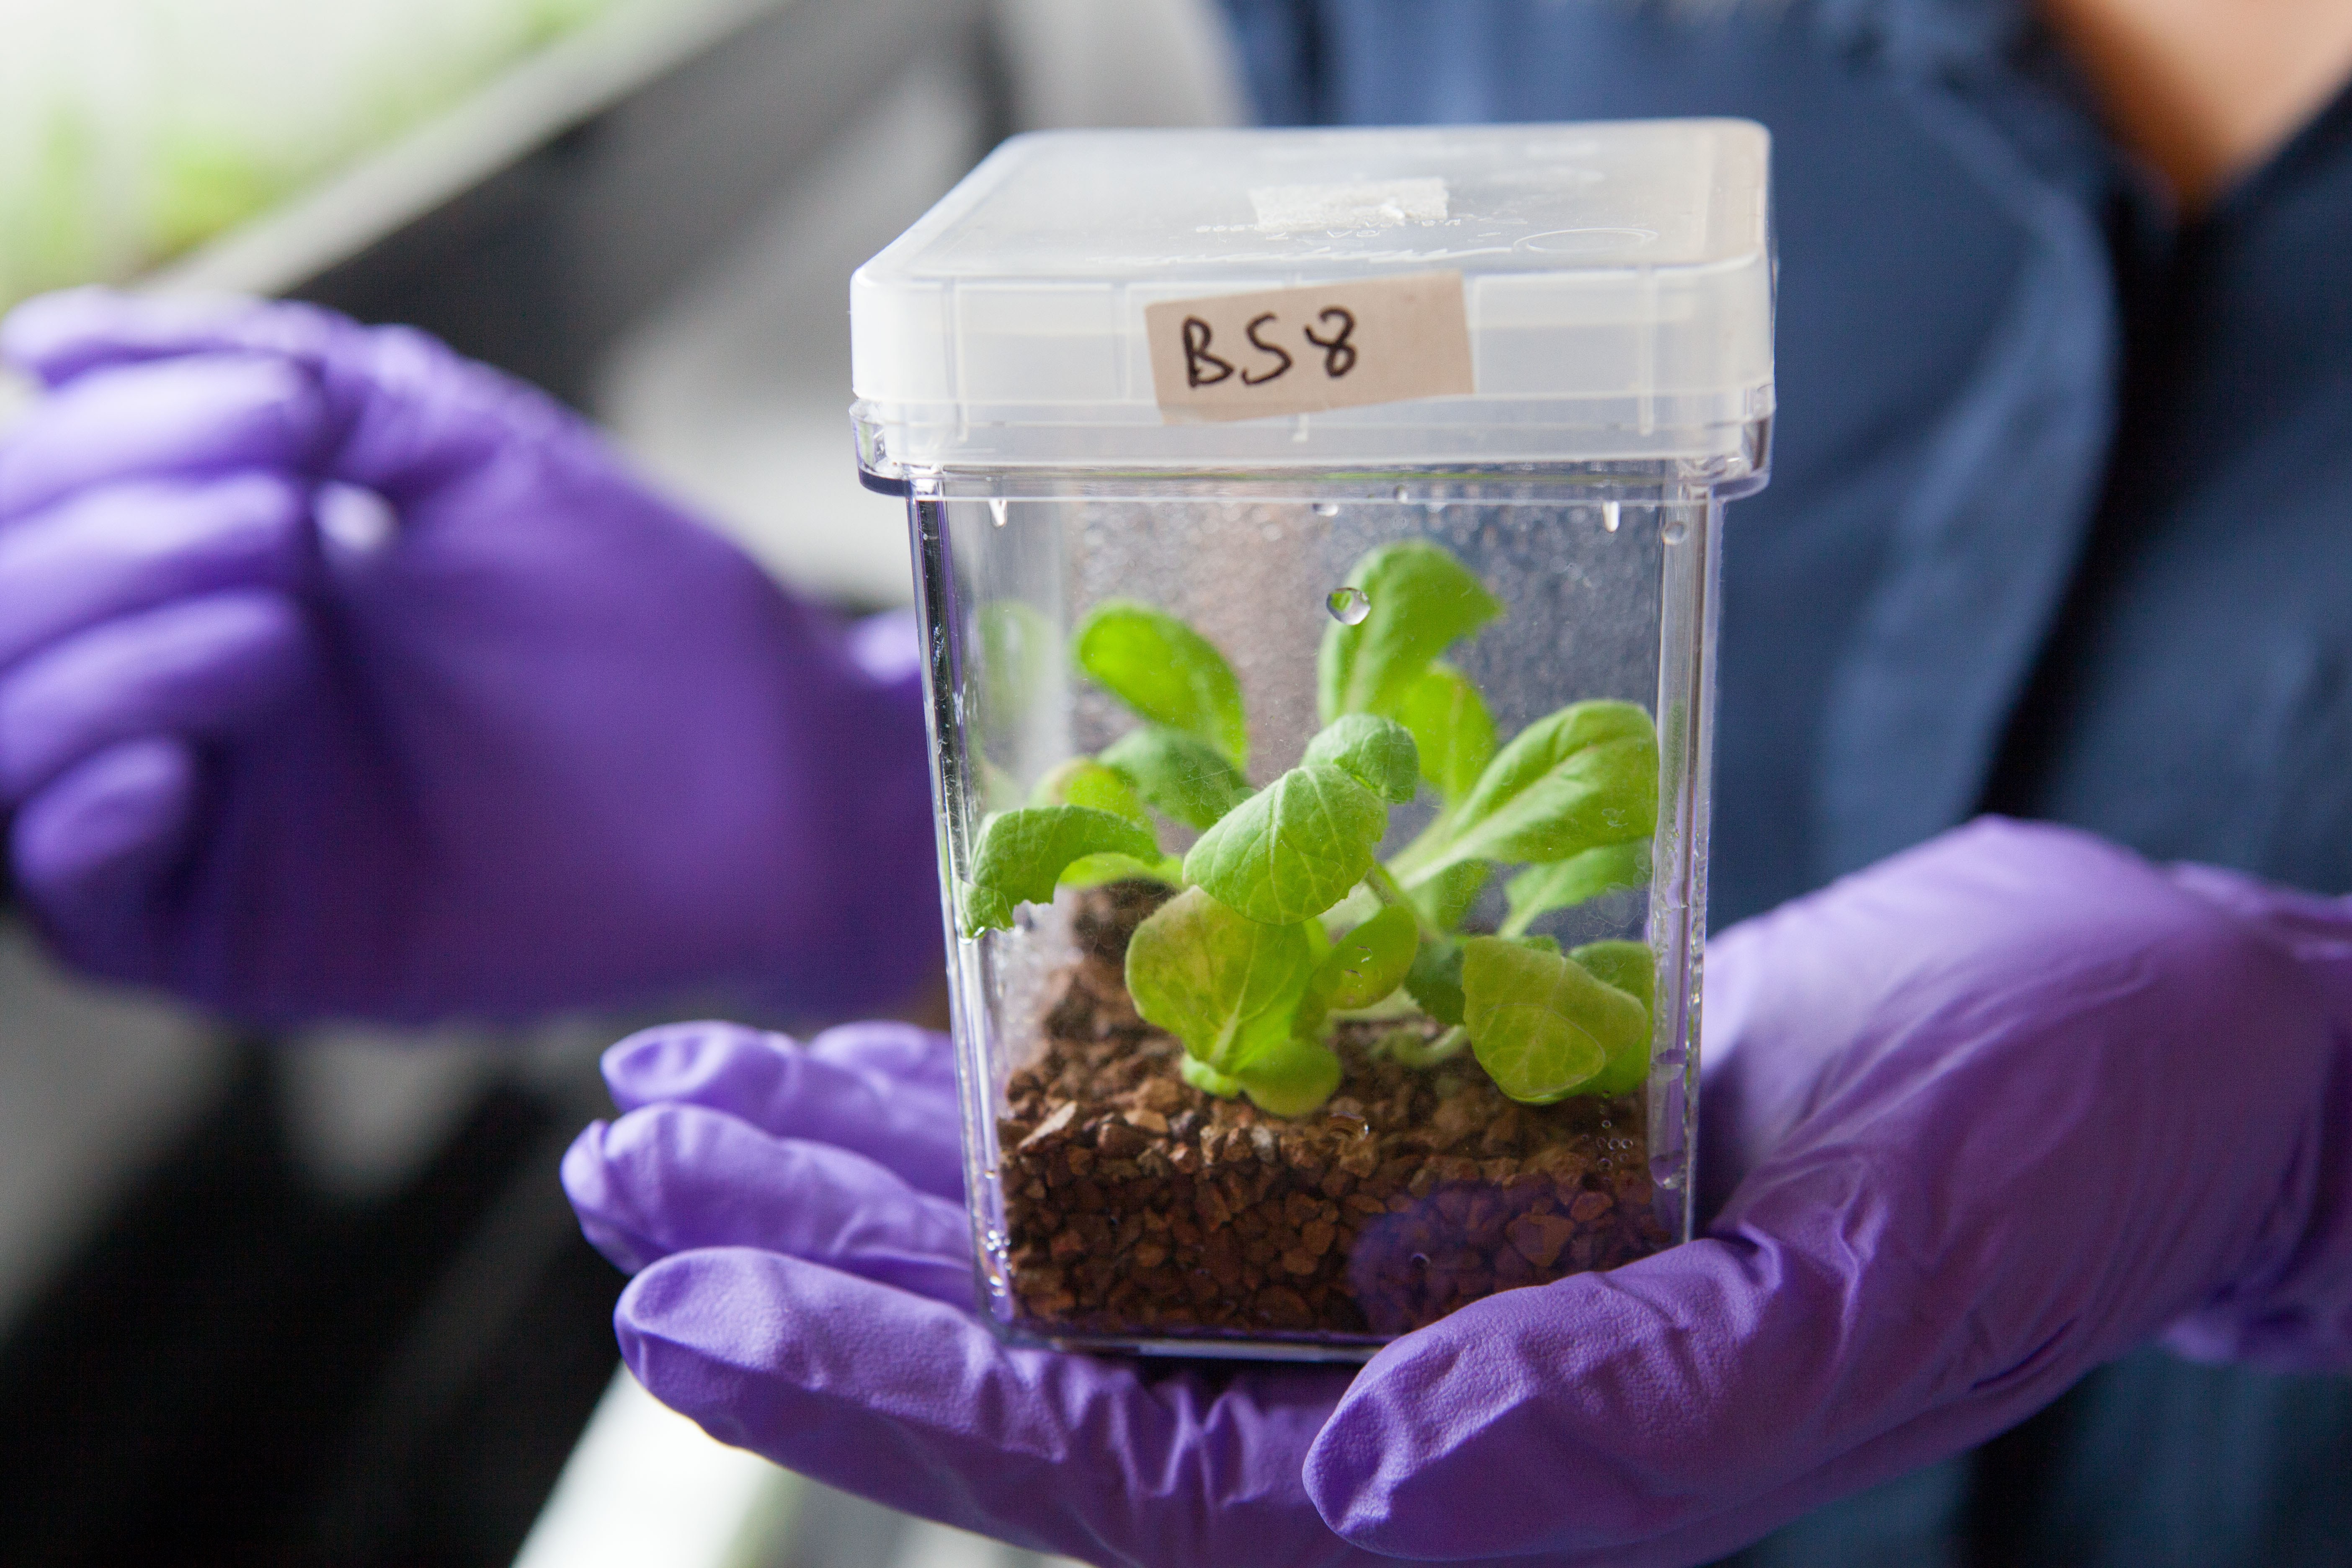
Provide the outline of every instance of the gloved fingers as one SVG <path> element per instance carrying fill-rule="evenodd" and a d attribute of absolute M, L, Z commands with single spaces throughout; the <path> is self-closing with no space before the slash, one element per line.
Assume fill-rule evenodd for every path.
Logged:
<path fill-rule="evenodd" d="M 1366 1562 L 1324 1529 L 1301 1492 L 1298 1458 L 1349 1376 L 1344 1370 L 1254 1370 L 1238 1376 L 1004 1345 L 965 1312 L 799 1259 L 732 1247 L 680 1254 L 646 1269 L 625 1290 L 615 1314 L 624 1356 L 646 1388 L 719 1437 L 826 1483 L 925 1517 L 1099 1564 L 1276 1563 L 1293 1568 Z"/>
<path fill-rule="evenodd" d="M 300 487 L 275 474 L 247 473 L 206 479 L 139 479 L 105 484 L 82 491 L 0 530 L 0 672 L 29 654 L 66 636 L 122 615 L 236 586 L 297 589 L 308 558 L 306 500 Z"/>
<path fill-rule="evenodd" d="M 47 385 L 59 385 L 93 368 L 253 346 L 236 340 L 274 317 L 261 300 L 228 294 L 130 294 L 102 286 L 37 295 L 0 318 L 0 358 Z M 313 310 L 310 306 L 281 307 L 295 321 Z"/>
<path fill-rule="evenodd" d="M 700 1022 L 656 1026 L 624 1039 L 604 1053 L 604 1078 L 616 1104 L 625 1110 L 672 1100 L 725 1111 L 773 1135 L 835 1144 L 883 1164 L 921 1192 L 960 1201 L 963 1189 L 951 1050 L 945 1037 L 898 1024 L 853 1025 L 828 1031 L 803 1047 L 785 1037 L 724 1023 Z"/>
<path fill-rule="evenodd" d="M 67 395 L 100 382 L 164 375 L 182 364 L 225 361 L 259 362 L 305 384 L 319 411 L 325 437 L 305 449 L 306 472 L 375 489 L 400 502 L 492 465 L 527 441 L 558 431 L 577 436 L 584 427 L 551 400 L 409 328 L 364 326 L 335 312 L 296 301 L 152 299 L 87 288 L 40 298 L 19 307 L 0 328 L 0 352 Z M 0 518 L 9 510 L 8 486 L 0 482 Z"/>
<path fill-rule="evenodd" d="M 1739 981 L 1707 1023 L 1738 1042 L 1706 1088 L 1709 1159 L 1725 1148 L 1745 1173 L 1708 1237 L 1613 1271 L 1493 1296 L 1389 1347 L 1368 1366 L 1308 1458 L 1308 1485 L 1333 1527 L 1363 1546 L 1408 1557 L 1603 1549 L 1697 1525 L 1912 1433 L 1958 1447 L 2052 1399 L 2084 1371 L 2142 1342 L 2299 1231 L 2289 1173 L 2320 1099 L 2313 1041 L 2326 1035 L 2315 998 L 2281 953 L 2131 857 L 2073 834 L 1994 826 L 1956 834 L 1759 921 L 1708 960 Z"/>
<path fill-rule="evenodd" d="M 106 747 L 68 769 L 25 804 L 11 826 L 12 865 L 18 893 L 52 944 L 76 963 L 100 973 L 127 977 L 147 974 L 146 955 L 125 948 L 142 941 L 150 925 L 138 917 L 190 843 L 199 784 L 198 763 L 187 742 L 173 737 L 146 736 Z"/>
<path fill-rule="evenodd" d="M 953 1041 L 943 1033 L 897 1021 L 875 1020 L 840 1025 L 818 1034 L 806 1043 L 810 1056 L 881 1078 L 896 1091 L 922 1093 L 953 1101 L 957 1089 Z"/>
<path fill-rule="evenodd" d="M 961 1205 L 918 1191 L 870 1158 L 826 1143 L 772 1136 L 730 1115 L 698 1106 L 660 1105 L 635 1110 L 611 1124 L 594 1123 L 576 1140 L 563 1161 L 562 1179 L 592 1241 L 621 1268 L 635 1270 L 673 1253 L 708 1247 L 745 1246 L 803 1258 L 966 1308 L 974 1301 L 974 1271 L 970 1227 Z"/>
<path fill-rule="evenodd" d="M 1497 1293 L 1389 1346 L 1369 1364 L 1310 1449 L 1304 1470 L 1309 1493 L 1333 1530 L 1368 1550 L 1412 1559 L 1570 1552 L 1625 1545 L 1701 1521 L 1792 1480 L 1821 1459 L 1823 1406 L 1835 1406 L 1847 1370 L 1837 1358 L 1853 1313 L 1846 1283 L 1787 1250 L 1702 1240 L 1611 1272 Z M 1772 1401 L 1745 1412 L 1738 1400 L 1769 1384 Z"/>
<path fill-rule="evenodd" d="M 249 354 L 217 354 L 98 371 L 36 403 L 0 439 L 0 527 L 90 486 L 124 479 L 213 476 L 249 469 L 300 473 L 314 466 L 332 437 L 330 415 L 314 378 L 294 364 Z"/>
<path fill-rule="evenodd" d="M 129 616 L 73 636 L 26 659 L 0 678 L 0 799 L 20 803 L 79 761 L 118 742 L 158 732 L 205 738 L 231 733 L 274 710 L 297 685 L 313 657 L 300 613 L 288 598 L 267 591 L 240 588 Z"/>
<path fill-rule="evenodd" d="M 334 335 L 353 330 L 352 323 L 331 312 L 299 301 L 267 301 L 242 296 L 142 295 L 94 286 L 52 292 L 24 302 L 0 321 L 0 358 L 54 387 L 96 369 L 188 355 L 233 352 L 302 359 L 321 353 Z"/>

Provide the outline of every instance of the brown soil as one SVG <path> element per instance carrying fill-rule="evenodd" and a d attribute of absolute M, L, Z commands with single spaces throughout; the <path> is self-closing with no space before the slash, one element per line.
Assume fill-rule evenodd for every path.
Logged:
<path fill-rule="evenodd" d="M 1640 1097 L 1533 1107 L 1509 1101 L 1466 1056 L 1433 1068 L 1404 1068 L 1370 1049 L 1399 1024 L 1343 1024 L 1334 1043 L 1346 1070 L 1340 1088 L 1321 1110 L 1290 1121 L 1194 1090 L 1178 1076 L 1181 1046 L 1138 1017 L 1120 978 L 1128 936 L 1167 894 L 1154 884 L 1128 881 L 1087 891 L 1074 916 L 1078 957 L 1057 977 L 1039 1055 L 1010 1077 L 1008 1117 L 999 1126 L 1013 1280 L 1024 1326 L 1044 1334 L 1101 1333 L 1125 1337 L 1388 1335 L 1417 1327 L 1491 1292 L 1620 1264 L 1664 1247 L 1671 1238 L 1654 1215 Z M 1413 1020 L 1433 1039 L 1436 1024 Z"/>

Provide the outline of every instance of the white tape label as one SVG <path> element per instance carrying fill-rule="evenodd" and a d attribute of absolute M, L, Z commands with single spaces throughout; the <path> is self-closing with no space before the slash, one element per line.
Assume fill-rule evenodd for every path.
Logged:
<path fill-rule="evenodd" d="M 1160 302 L 1146 308 L 1145 318 L 1156 400 L 1168 422 L 1229 421 L 1472 393 L 1475 388 L 1461 275 L 1447 271 Z"/>

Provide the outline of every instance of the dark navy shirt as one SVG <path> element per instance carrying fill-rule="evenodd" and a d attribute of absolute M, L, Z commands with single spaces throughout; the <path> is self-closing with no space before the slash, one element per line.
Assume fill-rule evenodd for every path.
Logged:
<path fill-rule="evenodd" d="M 1733 507 L 1727 526 L 1711 917 L 1719 927 L 1990 808 L 2079 824 L 2158 858 L 2210 860 L 2326 893 L 2352 890 L 2352 93 L 2189 225 L 2103 132 L 2084 86 L 2020 0 L 1757 0 L 1709 6 L 1641 0 L 1225 0 L 1263 115 L 1275 123 L 1529 121 L 1695 114 L 1751 116 L 1772 130 L 1780 276 L 1775 468 L 1770 489 Z M 1742 1556 L 1750 1564 L 2110 1563 L 2147 1568 L 2352 1563 L 2352 1382 L 2191 1367 L 2152 1353 L 2096 1374 L 2050 1412 L 1985 1449 L 1806 1521 Z"/>

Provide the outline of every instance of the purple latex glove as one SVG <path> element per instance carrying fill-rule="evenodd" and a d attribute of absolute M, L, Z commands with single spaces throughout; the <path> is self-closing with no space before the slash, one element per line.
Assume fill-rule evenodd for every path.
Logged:
<path fill-rule="evenodd" d="M 606 1070 L 626 1116 L 576 1144 L 564 1173 L 589 1234 L 637 1275 L 617 1313 L 625 1355 L 646 1387 L 720 1436 L 834 1484 L 947 1521 L 1103 1563 L 1309 1563 L 1413 1560 L 1694 1564 L 1748 1542 L 1809 1508 L 1977 1442 L 2048 1403 L 2084 1371 L 2167 1331 L 2203 1350 L 2311 1367 L 2352 1366 L 2352 910 L 2201 870 L 2168 873 L 2074 832 L 1988 820 L 1726 934 L 1709 951 L 1707 1168 L 1729 1197 L 1700 1241 L 1612 1272 L 1498 1294 L 1392 1344 L 1359 1373 L 1259 1368 L 1225 1373 L 1003 1347 L 964 1310 L 966 1244 L 945 1171 L 947 1129 L 878 1119 L 877 1073 L 945 1105 L 946 1057 L 864 1071 L 859 1093 L 772 1038 L 708 1026 L 624 1042 Z"/>
<path fill-rule="evenodd" d="M 824 1011 L 898 1000 L 937 967 L 939 939 L 918 668 L 908 626 L 844 630 L 781 591 L 751 561 L 633 479 L 588 426 L 544 397 L 406 329 L 368 329 L 305 305 L 147 300 L 89 289 L 34 300 L 6 319 L 0 351 L 53 390 L 0 440 L 0 795 L 18 892 L 56 949 L 90 971 L 168 988 L 236 1016 L 509 1015 L 730 984 Z"/>

